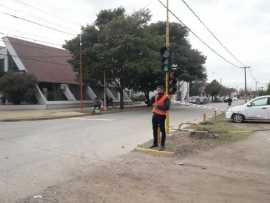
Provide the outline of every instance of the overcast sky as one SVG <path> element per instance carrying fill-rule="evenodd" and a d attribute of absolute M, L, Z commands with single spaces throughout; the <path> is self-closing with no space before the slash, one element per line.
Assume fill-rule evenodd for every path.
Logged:
<path fill-rule="evenodd" d="M 252 67 L 252 72 L 256 79 L 260 82 L 259 87 L 264 86 L 270 81 L 269 56 L 270 38 L 269 34 L 270 28 L 270 0 L 186 0 L 190 5 L 227 47 L 245 64 Z M 13 14 L 48 25 L 55 27 L 64 31 L 76 34 L 80 32 L 80 25 L 84 25 L 93 23 L 98 12 L 103 9 L 115 8 L 121 6 L 127 9 L 128 14 L 142 8 L 149 8 L 153 16 L 152 21 L 165 20 L 165 9 L 159 4 L 157 0 L 59 0 L 0 0 L 0 12 L 7 12 Z M 226 63 L 207 48 L 200 42 L 190 34 L 189 39 L 193 47 L 201 51 L 207 58 L 206 66 L 209 80 L 217 79 L 225 85 L 237 88 L 244 88 L 244 77 L 243 70 L 234 67 Z M 12 35 L 17 35 L 46 41 L 54 44 L 59 47 L 63 44 L 64 40 L 71 39 L 73 35 L 59 33 L 24 22 L 18 20 L 0 13 L 0 31 Z M 204 28 L 188 10 L 180 0 L 170 0 L 171 4 L 171 9 L 196 33 L 221 54 L 234 63 L 241 65 L 225 52 L 215 40 L 208 34 Z M 254 88 L 255 82 L 249 71 L 248 73 L 248 86 Z M 171 21 L 176 21 L 172 16 Z"/>

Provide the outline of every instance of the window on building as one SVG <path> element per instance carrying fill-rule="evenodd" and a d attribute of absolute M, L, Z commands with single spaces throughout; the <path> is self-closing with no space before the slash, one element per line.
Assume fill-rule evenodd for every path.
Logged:
<path fill-rule="evenodd" d="M 9 71 L 14 72 L 19 71 L 19 69 L 16 64 L 15 61 L 14 61 L 12 56 L 8 53 L 8 69 Z"/>
<path fill-rule="evenodd" d="M 44 83 L 40 83 L 39 86 L 44 95 L 47 99 L 49 101 L 63 101 L 67 100 L 66 96 L 64 94 L 60 84 Z"/>

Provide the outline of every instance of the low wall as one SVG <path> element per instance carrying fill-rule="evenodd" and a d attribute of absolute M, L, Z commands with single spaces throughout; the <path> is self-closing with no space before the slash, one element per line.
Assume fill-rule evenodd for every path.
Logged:
<path fill-rule="evenodd" d="M 53 102 L 47 102 L 47 109 L 57 109 L 74 108 L 79 108 L 80 106 L 80 102 L 78 101 L 55 101 Z M 85 107 L 91 107 L 89 106 L 93 103 L 90 101 L 83 101 L 84 108 Z"/>
<path fill-rule="evenodd" d="M 78 101 L 48 101 L 47 100 L 46 105 L 0 105 L 0 111 L 7 111 L 26 110 L 38 110 L 55 109 L 61 109 L 76 108 L 80 108 L 80 102 Z M 83 104 L 85 108 L 87 108 L 93 105 L 93 102 L 91 101 L 83 101 Z M 127 101 L 125 101 L 125 105 L 129 105 L 133 104 L 133 102 Z M 114 102 L 113 105 L 115 106 L 119 105 L 120 102 Z"/>
<path fill-rule="evenodd" d="M 80 106 L 80 102 L 78 101 L 56 101 L 52 102 L 47 102 L 47 104 L 45 105 L 0 105 L 0 111 L 12 111 L 29 110 L 37 110 L 56 109 L 62 109 L 75 108 L 79 108 Z M 93 103 L 89 101 L 83 101 L 84 107 L 91 107 L 89 106 Z"/>
<path fill-rule="evenodd" d="M 45 105 L 0 105 L 0 111 L 10 111 L 25 110 L 43 110 L 47 109 L 47 106 Z"/>

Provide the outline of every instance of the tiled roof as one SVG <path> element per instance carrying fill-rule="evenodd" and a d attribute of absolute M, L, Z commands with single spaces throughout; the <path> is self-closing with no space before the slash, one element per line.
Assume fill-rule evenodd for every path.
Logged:
<path fill-rule="evenodd" d="M 78 82 L 76 78 L 76 75 L 68 61 L 71 57 L 70 53 L 67 50 L 47 46 L 15 38 L 7 37 L 13 48 L 28 72 L 36 77 L 39 82 L 61 83 L 72 84 L 77 84 Z"/>

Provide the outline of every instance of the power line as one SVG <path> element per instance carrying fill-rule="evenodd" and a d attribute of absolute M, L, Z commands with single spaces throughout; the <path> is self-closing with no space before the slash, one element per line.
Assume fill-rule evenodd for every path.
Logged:
<path fill-rule="evenodd" d="M 14 12 L 18 12 L 16 10 L 5 5 L 1 3 L 0 2 L 0 6 L 4 8 L 8 9 Z"/>
<path fill-rule="evenodd" d="M 259 80 L 258 82 L 254 75 L 252 71 L 252 69 L 249 69 L 250 74 L 255 83 L 255 89 L 257 96 L 258 94 L 258 88 Z"/>
<path fill-rule="evenodd" d="M 230 61 L 220 54 L 213 48 L 204 41 L 201 37 L 191 30 L 191 28 L 190 28 L 175 14 L 171 9 L 167 8 L 167 6 L 160 0 L 157 1 L 165 8 L 169 10 L 169 11 L 181 24 L 191 33 L 202 43 L 215 54 L 227 63 L 235 67 L 239 68 L 239 66 Z"/>
<path fill-rule="evenodd" d="M 60 16 L 53 14 L 55 15 L 53 15 L 49 12 L 45 10 L 33 5 L 29 3 L 27 3 L 21 0 L 16 0 L 15 2 L 27 7 L 29 7 L 39 11 L 40 12 L 48 16 L 55 16 L 56 18 L 61 19 L 64 21 L 66 21 L 66 19 L 65 19 Z M 77 26 L 81 24 L 82 23 L 72 21 L 71 22 L 69 18 L 69 23 L 74 24 L 72 25 Z"/>
<path fill-rule="evenodd" d="M 57 23 L 50 21 L 49 20 L 39 16 L 33 15 L 31 12 L 31 14 L 42 21 L 44 21 L 46 23 L 52 24 L 58 27 L 61 27 L 65 29 L 65 26 L 64 28 L 63 23 L 61 23 L 61 25 L 58 23 Z M 21 10 L 16 10 L 7 6 L 3 4 L 0 4 L 1 7 L 8 9 L 16 13 L 23 12 L 25 13 L 24 9 L 23 11 Z M 36 8 L 32 7 L 36 10 L 38 9 Z"/>
<path fill-rule="evenodd" d="M 22 46 L 24 46 L 33 48 L 42 50 L 46 49 L 45 50 L 49 48 L 57 49 L 62 50 L 66 50 L 58 47 L 54 47 L 47 44 L 39 44 L 36 42 L 24 41 L 24 39 L 21 43 L 20 41 L 12 42 L 12 44 L 24 45 Z M 0 39 L 3 43 L 5 43 L 7 42 L 3 39 Z M 25 37 L 20 37 L 23 38 Z M 7 37 L 9 37 L 8 35 Z M 11 37 L 13 37 L 12 35 Z M 21 38 L 20 40 L 22 40 Z M 32 44 L 29 44 L 30 43 Z"/>
<path fill-rule="evenodd" d="M 70 54 L 61 54 L 57 55 L 24 55 L 26 56 L 21 55 L 24 57 L 39 58 L 39 59 L 42 58 L 58 58 L 56 57 L 63 58 L 70 58 L 73 56 Z M 27 46 L 32 48 L 43 49 L 47 49 L 46 47 L 32 46 L 24 43 L 16 42 L 11 42 L 11 44 L 17 44 Z M 1 39 L 1 42 L 2 40 L 5 44 L 5 40 Z M 53 48 L 54 50 L 54 48 L 55 47 L 50 47 L 48 48 Z M 63 51 L 65 51 L 64 48 Z M 55 48 L 56 49 L 57 49 L 59 48 Z M 4 55 L 3 53 L 2 55 Z"/>
<path fill-rule="evenodd" d="M 46 44 L 51 45 L 62 47 L 64 45 L 60 44 L 59 44 L 51 42 L 40 40 L 28 37 L 21 36 L 17 35 L 11 35 L 6 33 L 0 32 L 0 36 L 1 35 L 8 37 L 12 37 L 20 39 L 28 40 L 32 40 L 29 42 L 33 42 L 37 43 L 38 42 Z M 5 41 L 1 39 L 0 39 L 1 41 Z M 24 43 L 19 43 L 22 44 L 26 44 Z"/>
<path fill-rule="evenodd" d="M 51 30 L 61 33 L 70 35 L 75 36 L 76 34 L 71 33 L 61 30 L 60 29 L 45 25 L 35 21 L 31 20 L 21 17 L 20 17 L 16 15 L 11 14 L 6 12 L 0 11 L 0 14 L 1 12 L 4 16 L 5 15 L 9 16 L 18 20 L 24 21 L 38 26 Z"/>
<path fill-rule="evenodd" d="M 252 71 L 252 69 L 249 69 L 250 74 L 252 78 L 255 82 L 258 82 Z"/>
<path fill-rule="evenodd" d="M 226 51 L 230 55 L 238 62 L 243 66 L 245 66 L 244 63 L 240 62 L 242 61 L 238 59 L 239 58 L 235 56 L 232 52 L 232 51 L 228 50 L 230 49 L 226 47 L 219 39 L 214 33 L 206 24 L 199 16 L 191 7 L 185 0 L 182 0 L 182 1 L 185 5 L 192 13 L 205 28 L 214 38 Z"/>
<path fill-rule="evenodd" d="M 12 32 L 13 33 L 16 33 L 16 36 L 21 36 L 18 38 L 24 38 L 22 37 L 27 38 L 25 37 L 29 38 L 32 38 L 33 41 L 35 38 L 36 42 L 39 38 L 40 39 L 50 38 L 50 36 L 38 35 L 37 34 L 32 32 L 30 33 L 17 29 L 17 26 L 15 29 L 13 26 L 9 27 L 10 26 L 4 26 L 0 25 L 0 30 L 6 30 L 2 32 L 1 31 L 2 35 L 15 36 L 15 34 L 12 34 L 11 33 L 11 32 L 9 32 L 9 29 L 12 29 Z M 52 42 L 49 43 L 54 44 L 61 46 L 63 45 L 61 44 L 59 44 Z M 8 33 L 9 33 L 10 33 L 9 35 Z"/>

